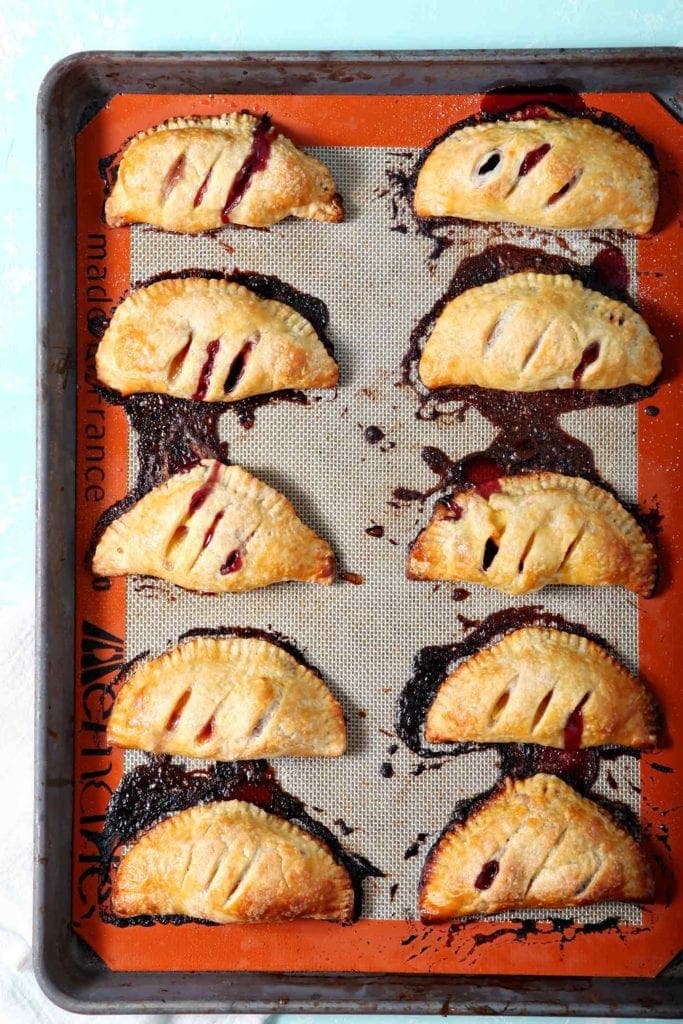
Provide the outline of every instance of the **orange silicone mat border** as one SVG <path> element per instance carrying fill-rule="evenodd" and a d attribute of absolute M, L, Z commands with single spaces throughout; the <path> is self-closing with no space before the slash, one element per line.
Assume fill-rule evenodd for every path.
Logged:
<path fill-rule="evenodd" d="M 683 817 L 677 778 L 683 763 L 683 700 L 676 667 L 683 662 L 683 630 L 676 628 L 683 605 L 683 584 L 674 567 L 683 536 L 678 508 L 681 495 L 679 459 L 683 377 L 679 372 L 680 312 L 677 305 L 682 283 L 680 222 L 683 128 L 652 96 L 644 94 L 587 94 L 586 103 L 621 116 L 655 143 L 662 171 L 662 200 L 655 234 L 639 243 L 639 302 L 662 343 L 666 366 L 663 384 L 651 401 L 660 411 L 657 417 L 638 412 L 639 499 L 644 508 L 656 504 L 662 514 L 665 564 L 658 596 L 639 605 L 641 670 L 664 706 L 668 730 L 666 748 L 641 760 L 642 820 L 659 873 L 657 903 L 644 910 L 643 926 L 561 935 L 549 929 L 517 941 L 518 922 L 472 922 L 451 933 L 446 926 L 426 927 L 414 921 L 360 921 L 346 928 L 322 922 L 211 927 L 196 924 L 117 927 L 101 921 L 97 906 L 97 832 L 101 829 L 108 801 L 122 774 L 122 752 L 107 747 L 105 723 L 114 697 L 113 683 L 122 662 L 125 615 L 125 580 L 95 580 L 85 561 L 98 514 L 127 493 L 127 423 L 123 410 L 106 404 L 90 385 L 99 320 L 107 317 L 129 283 L 129 231 L 105 227 L 102 219 L 103 187 L 97 163 L 135 133 L 173 116 L 216 113 L 246 107 L 255 112 L 267 111 L 298 144 L 401 147 L 425 145 L 450 124 L 479 109 L 479 96 L 423 96 L 117 95 L 77 136 L 77 303 L 78 327 L 76 612 L 77 616 L 74 838 L 72 910 L 74 929 L 114 971 L 181 970 L 531 974 L 550 975 L 655 976 L 683 946 L 683 898 L 679 886 L 669 893 L 671 864 L 683 865 Z"/>

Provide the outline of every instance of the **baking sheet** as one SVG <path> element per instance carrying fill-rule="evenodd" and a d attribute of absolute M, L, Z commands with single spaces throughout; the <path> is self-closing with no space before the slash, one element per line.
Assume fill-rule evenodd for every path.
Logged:
<path fill-rule="evenodd" d="M 396 142 L 393 146 L 336 147 L 317 151 L 330 165 L 349 206 L 350 219 L 340 226 L 288 222 L 265 233 L 228 231 L 194 240 L 136 228 L 130 232 L 130 266 L 118 278 L 119 296 L 131 281 L 184 268 L 261 270 L 326 300 L 331 312 L 331 336 L 343 371 L 339 392 L 304 407 L 279 404 L 260 409 L 252 431 L 244 431 L 229 412 L 221 420 L 221 435 L 231 444 L 231 458 L 287 494 L 305 521 L 327 537 L 340 555 L 343 568 L 364 576 L 363 585 L 339 584 L 328 590 L 286 584 L 253 594 L 206 598 L 158 583 L 142 589 L 132 580 L 112 587 L 126 607 L 125 631 L 111 665 L 147 649 L 157 653 L 191 626 L 245 625 L 277 628 L 295 639 L 341 699 L 349 722 L 350 754 L 334 762 L 276 762 L 281 784 L 307 802 L 331 828 L 339 817 L 355 830 L 343 841 L 386 872 L 385 879 L 365 882 L 364 922 L 354 927 L 359 942 L 344 941 L 355 969 L 370 969 L 385 956 L 385 941 L 393 945 L 392 969 L 491 970 L 485 947 L 464 964 L 444 952 L 442 935 L 416 953 L 397 947 L 411 933 L 417 878 L 427 847 L 446 823 L 456 801 L 488 788 L 495 776 L 495 750 L 446 760 L 441 769 L 414 775 L 418 759 L 399 745 L 391 780 L 380 775 L 393 729 L 396 697 L 409 678 L 412 656 L 426 643 L 443 643 L 462 635 L 458 612 L 477 620 L 495 609 L 533 602 L 602 634 L 632 670 L 638 668 L 638 607 L 633 596 L 615 589 L 546 588 L 539 597 L 510 598 L 475 587 L 466 602 L 454 603 L 449 585 L 410 583 L 404 576 L 405 549 L 430 510 L 387 505 L 395 486 L 425 487 L 435 480 L 418 456 L 422 445 L 433 444 L 455 458 L 488 446 L 493 429 L 473 410 L 461 422 L 418 422 L 414 394 L 395 385 L 411 327 L 443 291 L 461 257 L 480 250 L 501 231 L 473 226 L 456 231 L 456 243 L 435 266 L 428 263 L 429 242 L 391 231 L 390 207 L 381 195 L 388 165 L 397 165 Z M 593 444 L 598 469 L 626 501 L 638 496 L 636 408 L 584 410 L 563 418 L 563 427 Z M 599 232 L 591 242 L 576 233 L 521 233 L 515 229 L 515 243 L 541 245 L 562 255 L 568 247 L 584 263 L 604 244 Z M 129 930 L 112 933 L 99 928 L 103 954 L 114 967 L 141 965 L 140 946 Z M 619 785 L 618 797 L 637 809 L 638 763 L 623 757 L 608 766 Z M 597 923 L 615 915 L 625 925 L 641 924 L 639 908 L 603 905 L 570 914 L 575 921 Z M 320 965 L 311 952 L 317 931 L 309 923 L 288 926 L 290 936 L 311 938 L 292 953 L 291 966 Z M 468 103 L 449 96 L 450 109 L 434 98 L 434 123 L 422 125 L 424 132 L 437 135 L 439 117 L 454 120 Z M 581 971 L 579 962 L 558 947 L 543 963 L 548 973 Z M 111 456 L 125 456 L 125 426 L 120 410 L 105 410 L 114 429 Z M 361 951 L 368 927 L 393 919 L 403 930 L 383 930 L 370 957 Z M 364 441 L 363 428 L 378 424 L 395 447 L 387 452 Z M 114 491 L 135 479 L 134 458 L 114 467 Z M 241 936 L 251 970 L 273 965 L 273 949 L 255 962 L 252 943 Z M 635 244 L 621 238 L 635 287 Z M 418 833 L 428 834 L 417 856 L 405 858 Z M 509 969 L 525 970 L 524 954 L 513 949 Z M 375 522 L 385 526 L 384 538 L 370 538 L 364 531 Z M 639 973 L 636 962 L 612 965 L 616 971 Z M 83 199 L 90 215 L 98 198 L 93 188 Z M 331 964 L 334 941 L 326 931 L 324 945 Z M 614 798 L 603 777 L 595 790 Z M 220 966 L 235 969 L 241 961 L 233 955 Z M 538 970 L 538 959 L 530 958 L 528 969 Z M 138 755 L 126 754 L 126 768 Z"/>

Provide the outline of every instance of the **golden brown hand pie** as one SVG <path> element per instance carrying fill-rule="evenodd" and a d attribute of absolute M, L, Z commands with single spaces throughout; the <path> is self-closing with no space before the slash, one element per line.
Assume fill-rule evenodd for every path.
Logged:
<path fill-rule="evenodd" d="M 245 591 L 288 580 L 331 584 L 335 577 L 335 557 L 329 545 L 300 521 L 288 499 L 238 466 L 226 466 L 214 460 L 204 460 L 189 471 L 177 473 L 142 497 L 131 509 L 111 523 L 98 542 L 93 561 L 93 571 L 100 576 L 139 574 L 160 577 L 190 590 L 215 593 Z"/>
<path fill-rule="evenodd" d="M 284 921 L 302 917 L 347 922 L 353 916 L 354 894 L 348 871 L 335 861 L 328 848 L 315 837 L 292 824 L 249 803 L 231 799 L 193 807 L 161 821 L 142 836 L 124 856 L 116 872 L 112 894 L 112 909 L 120 918 L 141 915 L 184 915 L 220 923 Z"/>
<path fill-rule="evenodd" d="M 442 682 L 426 717 L 425 736 L 429 742 L 531 743 L 566 749 L 612 744 L 638 748 L 652 747 L 656 739 L 656 719 L 653 703 L 646 688 L 598 644 L 575 634 L 549 628 L 525 627 L 508 634 L 498 642 L 463 662 Z"/>
<path fill-rule="evenodd" d="M 576 229 L 621 228 L 641 236 L 652 228 L 658 201 L 658 173 L 645 153 L 617 132 L 586 119 L 554 114 L 548 119 L 535 118 L 484 123 L 456 130 L 434 148 L 419 171 L 414 200 L 416 213 L 422 217 L 456 217 L 479 221 L 506 221 L 529 226 Z"/>
<path fill-rule="evenodd" d="M 473 812 L 462 824 L 451 825 L 430 851 L 422 876 L 419 895 L 420 917 L 425 922 L 436 923 L 471 914 L 490 914 L 507 909 L 578 906 L 606 900 L 649 901 L 654 897 L 651 870 L 638 844 L 607 812 L 553 775 L 539 774 L 523 780 L 507 780 L 483 806 Z"/>
<path fill-rule="evenodd" d="M 289 306 L 279 301 L 262 299 L 242 285 L 225 280 L 193 277 L 160 281 L 131 293 L 118 307 L 97 349 L 96 364 L 98 380 L 126 395 L 138 392 L 155 392 L 195 400 L 228 402 L 290 388 L 334 387 L 338 379 L 338 367 L 309 322 Z"/>
<path fill-rule="evenodd" d="M 275 643 L 256 637 L 194 637 L 153 660 L 137 663 L 117 696 L 107 727 L 109 743 L 151 752 L 225 761 L 285 756 L 334 756 L 343 754 L 347 745 L 343 711 L 320 677 Z"/>
<path fill-rule="evenodd" d="M 430 522 L 413 543 L 408 558 L 408 576 L 414 579 L 458 580 L 484 584 L 511 594 L 524 594 L 550 584 L 621 585 L 647 598 L 652 593 L 656 576 L 656 551 L 632 516 L 608 492 L 580 478 L 543 472 L 500 477 L 493 492 L 486 498 L 474 488 L 436 503 Z"/>
<path fill-rule="evenodd" d="M 462 385 L 526 392 L 565 388 L 598 389 L 652 383 L 661 370 L 661 352 L 645 321 L 630 307 L 587 288 L 567 275 L 517 273 L 466 291 L 448 303 L 438 319 L 421 356 L 418 373 L 427 388 Z"/>
<path fill-rule="evenodd" d="M 144 222 L 170 231 L 194 233 L 219 228 L 229 223 L 257 227 L 269 226 L 291 216 L 322 221 L 342 221 L 343 206 L 330 173 L 321 162 L 297 148 L 286 136 L 278 133 L 267 117 L 257 118 L 244 112 L 205 117 L 176 118 L 137 135 L 127 146 L 119 166 L 116 182 L 105 206 L 106 221 L 111 227 Z"/>

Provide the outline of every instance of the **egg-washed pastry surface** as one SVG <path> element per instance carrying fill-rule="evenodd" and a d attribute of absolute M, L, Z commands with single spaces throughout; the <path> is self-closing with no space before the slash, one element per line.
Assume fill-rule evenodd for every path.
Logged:
<path fill-rule="evenodd" d="M 347 922 L 353 917 L 354 891 L 350 876 L 321 841 L 290 822 L 243 801 L 229 800 L 195 806 L 163 820 L 142 835 L 122 858 L 114 877 L 111 906 L 115 915 L 126 918 L 141 915 L 184 915 L 223 924 L 241 922 L 278 921 L 309 918 Z"/>
<path fill-rule="evenodd" d="M 656 711 L 646 687 L 596 643 L 576 634 L 550 628 L 525 627 L 505 635 L 501 640 L 459 664 L 442 682 L 425 719 L 425 738 L 430 742 L 533 743 L 557 748 L 574 749 L 612 744 L 638 748 L 650 748 L 656 741 Z"/>
<path fill-rule="evenodd" d="M 508 780 L 463 822 L 449 826 L 428 855 L 420 884 L 419 905 L 421 919 L 428 923 L 444 922 L 463 916 L 534 907 L 557 908 L 579 906 L 605 900 L 650 901 L 654 895 L 651 869 L 637 841 L 604 810 L 553 775 L 539 774 L 523 780 Z"/>
<path fill-rule="evenodd" d="M 291 388 L 333 387 L 338 381 L 338 367 L 311 324 L 293 308 L 280 301 L 264 299 L 242 285 L 228 280 L 193 276 L 160 281 L 132 292 L 117 308 L 96 352 L 96 368 L 99 381 L 125 395 L 141 392 L 155 392 L 198 401 L 229 402 Z"/>
<path fill-rule="evenodd" d="M 554 473 L 543 472 L 501 477 L 487 497 L 474 488 L 436 502 L 430 522 L 413 543 L 408 556 L 408 576 L 414 579 L 459 580 L 485 584 L 510 594 L 523 594 L 550 584 L 621 585 L 647 598 L 656 584 L 656 552 L 635 519 L 611 494 L 583 479 Z"/>
<path fill-rule="evenodd" d="M 116 181 L 104 209 L 110 227 L 143 222 L 169 231 L 193 233 L 216 229 L 230 223 L 254 227 L 268 227 L 289 216 L 322 221 L 342 221 L 344 210 L 329 170 L 319 161 L 300 150 L 265 117 L 259 118 L 245 112 L 205 117 L 176 118 L 136 135 L 127 145 L 119 165 Z"/>
<path fill-rule="evenodd" d="M 140 574 L 166 579 L 186 589 L 212 593 L 245 591 L 288 580 L 332 584 L 337 568 L 331 546 L 301 522 L 290 502 L 281 494 L 236 465 L 227 466 L 215 460 L 204 460 L 188 471 L 177 473 L 150 491 L 104 530 L 95 551 L 92 571 L 101 576 Z"/>
<path fill-rule="evenodd" d="M 449 302 L 437 320 L 419 361 L 419 375 L 428 388 L 463 385 L 524 392 L 569 388 L 594 389 L 615 388 L 630 384 L 648 385 L 653 382 L 661 370 L 661 353 L 656 340 L 641 316 L 624 303 L 606 297 L 566 275 L 519 273 L 467 290 Z"/>
<path fill-rule="evenodd" d="M 136 663 L 118 694 L 106 729 L 109 743 L 159 754 L 171 754 L 224 761 L 287 756 L 337 756 L 346 750 L 346 732 L 343 711 L 320 677 L 277 644 L 257 637 L 220 637 L 196 636 L 157 658 Z"/>
<path fill-rule="evenodd" d="M 495 121 L 456 129 L 433 148 L 419 171 L 414 198 L 415 211 L 421 217 L 455 217 L 478 221 L 506 221 L 529 226 L 572 229 L 620 228 L 642 236 L 652 228 L 658 201 L 658 174 L 645 152 L 618 132 L 589 120 L 548 111 L 548 117 Z"/>

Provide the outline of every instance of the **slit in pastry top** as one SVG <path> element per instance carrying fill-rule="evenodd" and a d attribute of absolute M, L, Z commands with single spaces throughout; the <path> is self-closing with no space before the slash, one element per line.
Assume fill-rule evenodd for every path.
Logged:
<path fill-rule="evenodd" d="M 428 388 L 468 385 L 511 391 L 532 392 L 549 389 L 600 389 L 621 387 L 629 384 L 650 385 L 661 371 L 661 350 L 643 318 L 628 306 L 592 290 L 567 275 L 517 273 L 488 284 L 466 290 L 446 305 L 425 345 L 419 364 L 420 378 Z"/>
<path fill-rule="evenodd" d="M 218 637 L 200 636 L 189 639 L 157 658 L 137 663 L 118 694 L 106 729 L 109 743 L 156 753 L 226 761 L 289 756 L 339 756 L 346 750 L 346 732 L 343 711 L 320 677 L 277 644 L 258 637 Z"/>
<path fill-rule="evenodd" d="M 195 233 L 220 228 L 228 224 L 267 228 L 289 216 L 322 221 L 342 221 L 343 206 L 330 172 L 321 162 L 296 147 L 286 136 L 278 132 L 267 117 L 258 118 L 244 112 L 216 116 L 175 118 L 134 137 L 125 148 L 112 191 L 105 204 L 105 217 L 111 227 L 141 222 L 174 232 Z"/>
<path fill-rule="evenodd" d="M 425 737 L 429 743 L 459 742 L 536 744 L 558 748 L 575 749 L 605 745 L 616 745 L 644 749 L 651 748 L 656 740 L 656 714 L 654 702 L 645 686 L 595 642 L 576 634 L 550 628 L 526 627 L 510 633 L 457 666 L 440 685 L 425 721 Z"/>
<path fill-rule="evenodd" d="M 163 280 L 133 291 L 116 310 L 96 352 L 96 368 L 99 381 L 125 395 L 142 392 L 155 392 L 198 401 L 232 402 L 253 396 L 289 389 L 335 387 L 339 368 L 310 323 L 291 307 L 279 301 L 261 298 L 245 286 L 222 279 L 192 277 Z"/>
<path fill-rule="evenodd" d="M 436 502 L 430 521 L 411 546 L 408 559 L 408 576 L 414 579 L 458 580 L 487 585 L 510 594 L 524 594 L 549 584 L 620 585 L 646 598 L 652 594 L 656 579 L 657 562 L 654 547 L 631 514 L 607 491 L 581 478 L 543 472 L 501 477 L 494 484 L 487 482 L 486 497 L 476 487 Z"/>
<path fill-rule="evenodd" d="M 487 914 L 523 908 L 559 908 L 612 900 L 647 902 L 654 897 L 652 871 L 638 843 L 606 811 L 555 776 L 540 774 L 521 780 L 507 779 L 485 802 L 462 822 L 450 825 L 428 854 L 420 883 L 419 900 L 420 917 L 426 923 L 438 923 L 473 914 Z"/>
<path fill-rule="evenodd" d="M 329 584 L 335 580 L 336 562 L 331 546 L 301 522 L 290 502 L 281 494 L 236 465 L 227 466 L 215 460 L 204 460 L 188 471 L 175 474 L 164 483 L 152 489 L 105 529 L 94 552 L 93 571 L 102 576 L 141 574 L 168 580 L 186 589 L 211 593 L 247 591 L 288 580 Z"/>
<path fill-rule="evenodd" d="M 429 153 L 418 174 L 414 198 L 415 212 L 422 217 L 453 217 L 486 222 L 505 221 L 529 226 L 572 229 L 620 228 L 641 236 L 651 231 L 658 203 L 658 174 L 646 153 L 617 132 L 588 120 L 555 113 L 547 119 L 503 120 L 464 127 L 452 132 Z"/>
<path fill-rule="evenodd" d="M 352 880 L 322 841 L 295 825 L 244 801 L 230 800 L 198 805 L 167 818 L 144 833 L 122 858 L 115 875 L 112 892 L 112 910 L 119 917 L 184 915 L 221 924 L 271 922 L 307 918 L 345 922 L 352 920 L 355 899 Z"/>

